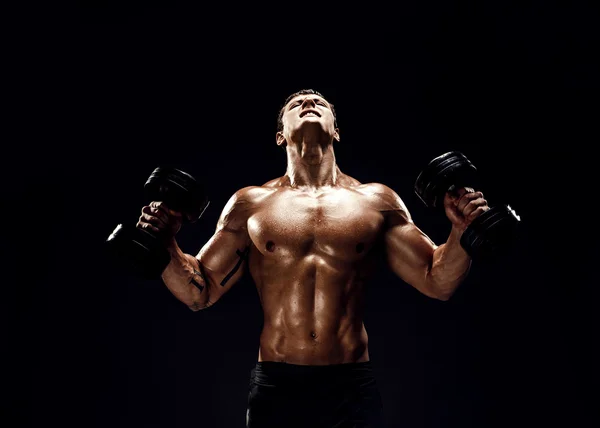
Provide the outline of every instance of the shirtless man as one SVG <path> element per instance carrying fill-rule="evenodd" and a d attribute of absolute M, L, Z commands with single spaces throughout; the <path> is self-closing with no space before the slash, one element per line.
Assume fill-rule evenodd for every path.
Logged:
<path fill-rule="evenodd" d="M 181 225 L 181 215 L 156 200 L 143 208 L 137 227 L 163 232 L 172 260 L 162 274 L 162 280 L 174 296 L 195 312 L 214 305 L 248 270 L 257 288 L 264 315 L 257 363 L 251 374 L 246 423 L 249 428 L 266 427 L 290 428 L 383 427 L 382 403 L 370 365 L 367 333 L 363 323 L 365 286 L 379 261 L 384 261 L 399 278 L 433 299 L 448 300 L 467 275 L 471 261 L 459 242 L 462 233 L 472 220 L 489 208 L 481 192 L 466 188 L 445 196 L 444 207 L 452 226 L 447 242 L 437 246 L 414 223 L 403 201 L 391 188 L 379 183 L 364 184 L 343 173 L 335 162 L 334 143 L 340 140 L 334 107 L 317 91 L 306 89 L 290 95 L 280 112 L 275 142 L 287 151 L 287 169 L 285 175 L 260 186 L 245 187 L 237 191 L 225 205 L 214 234 L 195 256 L 183 253 L 174 238 Z"/>

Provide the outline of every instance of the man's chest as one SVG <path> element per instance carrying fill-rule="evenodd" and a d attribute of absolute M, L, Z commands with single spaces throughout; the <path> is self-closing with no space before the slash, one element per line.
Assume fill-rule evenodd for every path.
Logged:
<path fill-rule="evenodd" d="M 256 247 L 262 252 L 273 252 L 275 248 L 295 252 L 306 253 L 316 250 L 328 253 L 336 253 L 348 251 L 362 253 L 374 243 L 382 230 L 384 222 L 384 216 L 371 206 L 366 199 L 350 192 L 336 192 L 317 197 L 289 192 L 268 201 L 248 221 L 249 234 Z"/>

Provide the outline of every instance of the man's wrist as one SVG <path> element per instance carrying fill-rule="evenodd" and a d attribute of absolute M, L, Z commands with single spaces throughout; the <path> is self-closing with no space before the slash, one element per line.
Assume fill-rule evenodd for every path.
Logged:
<path fill-rule="evenodd" d="M 166 248 L 171 254 L 178 252 L 179 248 L 174 236 L 165 239 L 164 244 Z"/>
<path fill-rule="evenodd" d="M 462 236 L 463 232 L 466 230 L 466 226 L 458 225 L 453 223 L 450 232 L 450 236 L 455 239 L 459 241 Z"/>

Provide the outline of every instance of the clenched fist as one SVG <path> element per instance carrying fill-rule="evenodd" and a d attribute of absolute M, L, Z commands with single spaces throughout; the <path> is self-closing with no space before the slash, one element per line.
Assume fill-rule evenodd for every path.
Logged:
<path fill-rule="evenodd" d="M 173 238 L 179 231 L 181 227 L 183 219 L 182 214 L 167 207 L 165 203 L 160 201 L 153 201 L 148 205 L 143 207 L 138 221 L 136 227 L 158 235 L 159 235 L 166 240 Z"/>
<path fill-rule="evenodd" d="M 445 194 L 444 201 L 444 207 L 446 215 L 453 225 L 463 231 L 470 225 L 473 220 L 485 212 L 490 209 L 482 193 L 469 187 L 452 189 Z"/>

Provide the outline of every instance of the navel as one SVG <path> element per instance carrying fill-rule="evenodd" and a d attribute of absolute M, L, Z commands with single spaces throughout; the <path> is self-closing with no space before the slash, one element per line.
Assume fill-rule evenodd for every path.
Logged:
<path fill-rule="evenodd" d="M 267 251 L 272 252 L 275 250 L 275 245 L 273 241 L 267 241 L 266 246 Z"/>
<path fill-rule="evenodd" d="M 363 252 L 365 247 L 365 244 L 361 242 L 356 245 L 356 252 L 359 253 Z"/>

